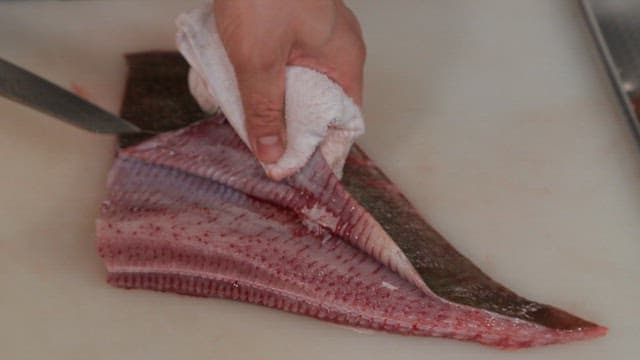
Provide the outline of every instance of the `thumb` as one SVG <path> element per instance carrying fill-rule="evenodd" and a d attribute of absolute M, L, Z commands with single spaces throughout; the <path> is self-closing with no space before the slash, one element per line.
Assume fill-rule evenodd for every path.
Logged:
<path fill-rule="evenodd" d="M 251 148 L 259 160 L 264 163 L 275 163 L 283 155 L 286 145 L 286 132 L 284 118 L 285 65 L 275 62 L 257 65 L 253 63 L 248 64 L 241 61 L 234 64 L 245 115 L 245 124 Z"/>

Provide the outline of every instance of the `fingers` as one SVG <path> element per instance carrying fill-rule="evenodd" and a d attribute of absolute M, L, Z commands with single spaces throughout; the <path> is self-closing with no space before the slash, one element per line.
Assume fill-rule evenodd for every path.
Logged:
<path fill-rule="evenodd" d="M 286 134 L 284 116 L 285 65 L 277 63 L 264 65 L 249 64 L 244 60 L 238 60 L 234 63 L 245 115 L 245 124 L 252 149 L 259 160 L 265 163 L 274 163 L 281 157 L 285 149 Z"/>
<path fill-rule="evenodd" d="M 216 1 L 215 5 L 217 28 L 234 69 L 243 105 L 246 127 L 250 145 L 257 158 L 264 163 L 274 163 L 280 158 L 285 149 L 284 95 L 285 89 L 285 66 L 292 39 L 287 25 L 288 21 L 277 7 L 268 2 L 258 1 Z"/>
<path fill-rule="evenodd" d="M 335 81 L 342 86 L 345 91 L 354 101 L 357 105 L 362 106 L 362 98 L 364 71 L 364 67 L 366 56 L 366 48 L 361 29 L 359 23 L 353 13 L 345 6 L 340 2 L 340 11 L 342 15 L 336 23 L 336 31 L 337 35 L 334 41 L 329 43 L 326 51 L 331 54 L 336 54 L 334 61 L 336 72 Z"/>
<path fill-rule="evenodd" d="M 217 28 L 235 70 L 245 115 L 245 123 L 251 148 L 261 162 L 275 163 L 284 152 L 286 144 L 284 113 L 285 83 L 285 66 L 289 64 L 305 66 L 324 73 L 340 85 L 356 104 L 361 105 L 364 60 L 366 51 L 359 24 L 352 12 L 340 0 L 328 1 L 312 1 L 284 0 L 276 1 L 248 0 L 242 1 L 218 0 L 214 3 Z"/>
<path fill-rule="evenodd" d="M 362 106 L 363 74 L 366 53 L 366 49 L 359 23 L 351 11 L 341 2 L 336 2 L 336 18 L 332 27 L 331 36 L 319 47 L 312 42 L 298 38 L 298 47 L 293 48 L 288 64 L 307 67 L 322 72 L 341 86 L 347 95 L 358 105 Z"/>
<path fill-rule="evenodd" d="M 336 56 L 332 60 L 335 67 L 333 74 L 329 73 L 328 75 L 337 83 L 342 87 L 345 92 L 358 106 L 362 106 L 363 91 L 364 65 L 365 56 L 364 55 L 364 47 L 362 51 L 356 50 L 349 53 L 346 53 L 341 50 L 336 53 L 341 54 Z"/>

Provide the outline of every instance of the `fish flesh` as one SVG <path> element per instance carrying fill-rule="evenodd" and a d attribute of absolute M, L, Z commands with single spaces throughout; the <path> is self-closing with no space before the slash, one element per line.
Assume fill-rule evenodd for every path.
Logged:
<path fill-rule="evenodd" d="M 109 180 L 109 195 L 98 226 L 101 256 L 105 259 L 112 283 L 126 287 L 141 287 L 244 300 L 343 323 L 419 335 L 431 335 L 467 339 L 501 347 L 519 347 L 566 341 L 598 334 L 602 328 L 557 309 L 523 299 L 490 279 L 460 254 L 422 220 L 394 185 L 369 174 L 380 171 L 358 149 L 351 154 L 345 168 L 345 182 L 365 190 L 360 196 L 373 212 L 367 212 L 347 191 L 317 153 L 301 172 L 285 182 L 268 180 L 258 163 L 230 126 L 219 117 L 192 125 L 184 129 L 164 134 L 120 151 Z M 367 187 L 357 185 L 362 181 L 370 182 Z M 387 224 L 389 234 L 378 221 Z M 372 187 L 383 195 L 372 193 Z"/>
<path fill-rule="evenodd" d="M 301 171 L 283 182 L 268 180 L 259 164 L 222 116 L 218 116 L 166 133 L 119 150 L 108 180 L 108 194 L 97 223 L 98 249 L 107 266 L 109 283 L 126 288 L 144 288 L 203 296 L 222 297 L 251 302 L 349 325 L 416 335 L 441 336 L 474 341 L 502 348 L 517 348 L 592 338 L 605 334 L 607 329 L 556 308 L 524 299 L 491 279 L 452 246 L 424 220 L 398 189 L 356 145 L 347 160 L 342 181 L 336 178 L 320 154 L 316 153 Z M 130 63 L 161 58 L 163 54 L 148 54 L 130 58 Z M 134 102 L 127 90 L 127 106 L 147 106 L 148 101 Z M 174 70 L 171 81 L 179 79 Z"/>

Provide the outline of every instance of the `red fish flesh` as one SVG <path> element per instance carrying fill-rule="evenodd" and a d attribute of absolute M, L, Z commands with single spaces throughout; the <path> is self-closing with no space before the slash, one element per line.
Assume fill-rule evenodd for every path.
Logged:
<path fill-rule="evenodd" d="M 458 252 L 420 216 L 410 203 L 361 150 L 355 147 L 348 158 L 342 182 L 334 176 L 320 154 L 315 154 L 305 168 L 284 182 L 274 182 L 266 177 L 259 164 L 222 117 L 218 116 L 120 150 L 109 176 L 107 197 L 97 227 L 99 251 L 107 266 L 109 283 L 128 288 L 144 288 L 204 296 L 223 297 L 251 302 L 345 324 L 416 335 L 441 336 L 474 341 L 502 348 L 517 348 L 591 338 L 605 334 L 607 329 L 553 307 L 524 299 L 494 281 Z"/>

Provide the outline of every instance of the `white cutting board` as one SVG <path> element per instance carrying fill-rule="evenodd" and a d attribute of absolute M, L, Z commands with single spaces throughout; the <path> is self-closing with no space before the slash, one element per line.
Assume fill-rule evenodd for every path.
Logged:
<path fill-rule="evenodd" d="M 617 110 L 614 98 L 577 6 L 573 1 L 542 0 L 514 1 L 348 1 L 362 22 L 368 46 L 365 107 L 369 130 L 360 143 L 427 217 L 464 253 L 495 278 L 525 296 L 561 307 L 611 328 L 607 338 L 509 353 L 458 341 L 363 332 L 296 315 L 235 302 L 142 291 L 127 291 L 107 286 L 102 265 L 95 251 L 93 226 L 112 154 L 112 138 L 84 132 L 0 98 L 0 359 L 345 359 L 637 359 L 640 334 L 640 157 L 628 127 Z M 179 11 L 192 7 L 198 1 L 18 2 L 0 3 L 0 55 L 67 87 L 75 81 L 99 104 L 117 112 L 125 77 L 124 52 L 173 48 L 173 19 Z"/>

